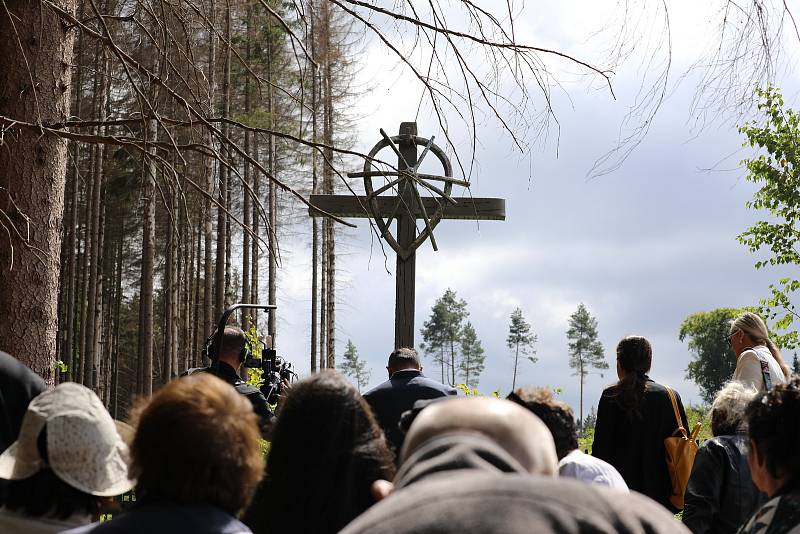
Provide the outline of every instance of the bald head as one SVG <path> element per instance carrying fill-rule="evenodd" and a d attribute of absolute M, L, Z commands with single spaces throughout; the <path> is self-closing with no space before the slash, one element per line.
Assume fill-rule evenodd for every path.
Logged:
<path fill-rule="evenodd" d="M 557 471 L 557 458 L 553 439 L 548 429 L 540 419 L 527 410 L 509 401 L 493 398 L 472 397 L 447 400 L 433 404 L 422 411 L 413 422 L 406 437 L 401 456 L 403 462 L 428 440 L 448 433 L 465 432 L 472 432 L 484 435 L 499 445 L 532 474 L 553 476 Z"/>

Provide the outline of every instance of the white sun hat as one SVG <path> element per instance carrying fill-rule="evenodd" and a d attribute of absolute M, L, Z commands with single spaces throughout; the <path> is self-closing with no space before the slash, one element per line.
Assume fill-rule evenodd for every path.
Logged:
<path fill-rule="evenodd" d="M 29 405 L 23 419 L 18 439 L 0 455 L 0 478 L 14 480 L 29 478 L 48 466 L 60 480 L 79 490 L 95 496 L 116 496 L 130 490 L 135 485 L 128 477 L 129 448 L 121 437 L 114 421 L 96 394 L 81 384 L 66 382 L 36 397 Z M 47 458 L 41 458 L 37 444 L 38 437 L 46 425 Z"/>

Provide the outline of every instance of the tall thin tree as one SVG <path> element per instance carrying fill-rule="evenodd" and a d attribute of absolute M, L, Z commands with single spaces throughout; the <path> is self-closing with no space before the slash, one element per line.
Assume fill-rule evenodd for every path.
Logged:
<path fill-rule="evenodd" d="M 574 371 L 573 376 L 580 376 L 580 403 L 579 424 L 583 424 L 583 405 L 584 389 L 586 378 L 592 369 L 604 370 L 609 368 L 604 356 L 604 349 L 602 343 L 598 340 L 597 321 L 589 312 L 582 302 L 570 317 L 567 333 L 569 352 L 569 365 Z"/>
<path fill-rule="evenodd" d="M 528 356 L 536 353 L 534 346 L 538 338 L 532 331 L 531 325 L 525 320 L 522 309 L 518 307 L 511 314 L 510 319 L 509 332 L 506 341 L 508 348 L 514 351 L 514 366 L 512 382 L 512 392 L 516 387 L 516 382 L 519 360 L 521 354 L 528 359 L 531 363 L 535 363 L 539 360 L 534 356 Z"/>

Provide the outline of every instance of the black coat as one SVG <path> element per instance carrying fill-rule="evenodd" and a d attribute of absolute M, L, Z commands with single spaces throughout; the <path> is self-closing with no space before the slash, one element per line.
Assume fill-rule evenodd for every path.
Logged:
<path fill-rule="evenodd" d="M 678 426 L 672 405 L 665 387 L 647 378 L 644 397 L 639 417 L 629 416 L 615 398 L 616 387 L 612 386 L 604 390 L 598 405 L 594 439 L 591 454 L 608 462 L 618 470 L 630 489 L 644 494 L 671 510 L 676 511 L 669 501 L 671 485 L 665 457 L 664 439 L 673 435 Z M 683 426 L 690 432 L 684 409 L 679 394 L 675 392 Z"/>
<path fill-rule="evenodd" d="M 234 368 L 225 362 L 220 361 L 209 367 L 189 369 L 185 374 L 190 375 L 197 373 L 211 373 L 234 387 L 238 393 L 244 396 L 251 402 L 254 411 L 259 418 L 262 434 L 267 434 L 271 429 L 271 425 L 273 424 L 274 416 L 263 393 L 257 388 L 249 384 L 239 376 Z"/>
<path fill-rule="evenodd" d="M 7 353 L 0 351 L 0 453 L 10 446 L 17 438 L 24 415 L 31 400 L 47 389 L 43 380 L 26 366 Z M 0 479 L 0 506 L 4 501 L 8 482 Z"/>
<path fill-rule="evenodd" d="M 404 412 L 411 409 L 416 401 L 457 395 L 457 390 L 426 377 L 418 370 L 408 369 L 395 372 L 390 379 L 364 394 L 364 398 L 370 405 L 389 442 L 398 453 L 405 437 L 398 427 L 401 416 Z"/>
<path fill-rule="evenodd" d="M 766 500 L 766 496 L 760 493 L 753 484 L 747 459 L 748 439 L 745 434 L 736 434 L 716 437 L 705 442 L 697 453 L 685 495 L 685 505 L 682 518 L 685 525 L 695 534 L 714 533 L 735 533 Z"/>
<path fill-rule="evenodd" d="M 15 358 L 4 352 L 0 351 L 0 453 L 9 447 L 17 438 L 24 415 L 31 400 L 46 389 L 44 380 Z"/>

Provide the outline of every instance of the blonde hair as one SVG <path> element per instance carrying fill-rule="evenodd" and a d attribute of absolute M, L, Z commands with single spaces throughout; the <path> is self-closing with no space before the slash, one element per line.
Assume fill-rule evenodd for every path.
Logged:
<path fill-rule="evenodd" d="M 766 325 L 762 319 L 757 314 L 750 312 L 745 312 L 731 320 L 731 325 L 729 330 L 729 334 L 733 334 L 737 331 L 742 331 L 756 343 L 765 345 L 769 350 L 781 368 L 786 378 L 791 377 L 791 371 L 782 356 L 778 348 L 770 338 Z"/>

